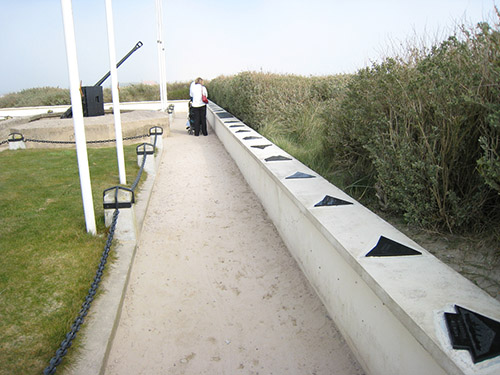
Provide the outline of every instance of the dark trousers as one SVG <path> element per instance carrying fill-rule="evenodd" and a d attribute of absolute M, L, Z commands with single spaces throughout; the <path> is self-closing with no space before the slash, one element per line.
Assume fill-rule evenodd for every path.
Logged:
<path fill-rule="evenodd" d="M 199 136 L 200 131 L 200 129 L 203 135 L 208 135 L 206 121 L 206 107 L 205 105 L 201 107 L 192 107 L 193 111 L 194 119 L 194 132 L 195 136 Z"/>

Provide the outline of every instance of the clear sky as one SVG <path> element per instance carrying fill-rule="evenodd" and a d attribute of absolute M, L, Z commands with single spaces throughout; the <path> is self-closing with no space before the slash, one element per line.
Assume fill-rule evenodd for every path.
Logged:
<path fill-rule="evenodd" d="M 306 75 L 323 75 L 354 72 L 398 50 L 398 45 L 418 44 L 422 40 L 441 40 L 452 34 L 459 24 L 473 25 L 482 20 L 498 22 L 493 6 L 500 6 L 500 0 L 237 0 L 163 0 L 163 22 L 168 82 L 189 81 L 199 76 L 209 80 L 220 75 L 232 75 L 244 71 L 257 71 Z M 61 5 L 60 0 L 0 0 L 0 95 L 33 87 L 50 86 L 68 88 L 68 75 Z M 117 60 L 121 59 L 139 40 L 145 45 L 133 54 L 118 70 L 118 78 L 122 85 L 132 82 L 159 81 L 155 10 L 155 0 L 113 0 L 113 11 Z M 93 86 L 109 69 L 105 0 L 73 0 L 73 6 L 79 73 L 84 86 Z"/>

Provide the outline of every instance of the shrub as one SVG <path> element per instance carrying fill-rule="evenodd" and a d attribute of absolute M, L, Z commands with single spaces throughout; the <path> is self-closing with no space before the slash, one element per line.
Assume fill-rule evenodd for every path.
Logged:
<path fill-rule="evenodd" d="M 428 49 L 410 48 L 405 57 L 393 57 L 360 70 L 352 76 L 306 77 L 245 72 L 231 77 L 218 77 L 210 82 L 210 98 L 345 190 L 371 204 L 370 198 L 377 198 L 381 208 L 403 215 L 407 221 L 428 228 L 461 231 L 498 225 L 500 216 L 500 32 L 485 22 L 469 30 L 463 28 L 443 42 Z"/>
<path fill-rule="evenodd" d="M 490 220 L 492 215 L 499 217 L 491 208 L 499 209 L 498 182 L 498 127 L 497 112 L 500 98 L 492 93 L 497 91 L 499 75 L 488 71 L 496 65 L 484 60 L 486 56 L 494 59 L 498 54 L 499 43 L 488 42 L 492 38 L 498 38 L 498 33 L 481 23 L 474 33 L 465 33 L 466 38 L 451 37 L 425 54 L 405 61 L 391 58 L 358 72 L 349 85 L 344 99 L 337 108 L 332 108 L 330 114 L 336 126 L 330 129 L 327 143 L 331 149 L 355 170 L 353 174 L 371 180 L 384 207 L 404 214 L 407 221 L 434 228 L 446 227 L 449 231 Z"/>
<path fill-rule="evenodd" d="M 291 121 L 312 106 L 317 106 L 319 101 L 327 101 L 338 89 L 338 83 L 346 80 L 345 76 L 338 76 L 309 78 L 292 75 L 283 75 L 249 72 L 243 72 L 235 76 L 229 77 L 221 76 L 211 81 L 208 85 L 210 92 L 210 97 L 225 109 L 234 114 L 250 126 L 257 130 L 268 123 L 279 123 Z"/>
<path fill-rule="evenodd" d="M 8 94 L 0 98 L 0 108 L 24 107 L 39 106 L 46 106 L 70 104 L 70 94 L 68 89 L 64 89 L 51 87 L 40 87 L 38 88 L 32 88 L 20 91 L 20 92 Z"/>
<path fill-rule="evenodd" d="M 190 82 L 175 82 L 173 83 L 168 83 L 167 86 L 167 96 L 169 100 L 182 100 L 189 99 L 189 90 Z"/>

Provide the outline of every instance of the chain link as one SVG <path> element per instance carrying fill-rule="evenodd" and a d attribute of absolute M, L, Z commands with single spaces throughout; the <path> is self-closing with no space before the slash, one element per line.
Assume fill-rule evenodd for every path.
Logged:
<path fill-rule="evenodd" d="M 68 141 L 46 140 L 34 139 L 28 138 L 24 138 L 26 139 L 22 139 L 26 142 L 42 143 L 63 144 L 76 144 L 76 142 L 74 141 Z M 116 139 L 108 139 L 106 140 L 102 140 L 88 141 L 85 143 L 92 144 L 107 143 L 116 142 Z M 143 134 L 145 135 L 141 135 L 125 137 L 124 136 L 123 140 L 131 140 L 143 138 L 150 136 L 150 134 Z M 3 140 L 5 141 L 0 141 L 0 146 L 9 142 L 9 140 Z M 156 141 L 156 136 L 155 138 L 155 143 Z"/>
<path fill-rule="evenodd" d="M 113 239 L 119 212 L 117 208 L 113 215 L 113 219 L 99 266 L 88 293 L 77 317 L 71 326 L 71 330 L 67 333 L 65 338 L 61 343 L 60 347 L 57 350 L 54 357 L 50 360 L 49 365 L 44 370 L 43 375 L 51 375 L 55 373 L 58 365 L 59 365 L 66 354 L 84 321 L 99 286 L 105 267 Z"/>
<path fill-rule="evenodd" d="M 60 347 L 56 351 L 55 356 L 50 360 L 49 365 L 44 370 L 43 375 L 51 375 L 55 373 L 58 365 L 59 365 L 66 354 L 84 321 L 96 293 L 104 271 L 105 266 L 114 236 L 119 210 L 115 209 L 113 216 L 113 220 L 110 229 L 103 254 L 93 282 L 79 313 L 73 324 L 72 324 L 70 332 L 67 333 L 65 338 L 61 343 Z M 139 182 L 143 172 L 147 156 L 148 155 L 144 153 L 141 165 L 136 178 L 130 189 L 134 191 Z M 126 139 L 132 139 L 145 137 L 150 135 L 146 135 L 142 136 L 130 137 Z M 51 142 L 64 143 L 69 143 L 62 141 L 53 141 Z M 102 143 L 107 141 L 94 141 L 94 143 Z M 157 136 L 155 134 L 154 145 L 156 145 L 156 140 Z M 50 143 L 50 141 L 38 141 L 39 142 L 46 142 Z M 32 142 L 37 140 L 28 140 Z"/>
<path fill-rule="evenodd" d="M 28 138 L 23 141 L 28 142 L 46 143 L 61 144 L 75 144 L 75 142 L 73 141 L 54 141 L 46 140 L 28 139 Z"/>
<path fill-rule="evenodd" d="M 74 141 L 59 141 L 43 140 L 26 138 L 26 139 L 23 140 L 26 142 L 49 143 L 58 144 L 76 144 L 76 142 Z M 108 140 L 103 140 L 87 141 L 88 144 L 94 144 L 105 143 L 116 142 L 116 139 L 106 139 Z M 123 140 L 131 140 L 143 138 L 149 136 L 149 134 L 143 134 L 145 135 L 132 136 L 123 138 Z M 7 142 L 9 140 L 1 142 L 0 145 Z"/>
<path fill-rule="evenodd" d="M 142 175 L 144 168 L 147 156 L 147 154 L 144 154 L 143 157 L 140 169 L 139 170 L 136 178 L 134 182 L 131 187 L 131 190 L 134 191 L 138 184 Z M 156 137 L 155 138 L 156 140 Z"/>

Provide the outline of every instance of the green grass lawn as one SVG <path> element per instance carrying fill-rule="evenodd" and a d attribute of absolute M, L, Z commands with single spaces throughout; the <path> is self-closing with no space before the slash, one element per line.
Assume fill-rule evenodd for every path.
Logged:
<path fill-rule="evenodd" d="M 107 238 L 102 205 L 102 194 L 105 189 L 119 184 L 116 149 L 111 148 L 89 148 L 88 153 L 97 230 L 97 236 L 89 235 L 86 230 L 75 149 L 34 149 L 0 152 L 0 374 L 41 374 L 70 328 L 79 311 L 93 279 Z M 124 150 L 128 187 L 134 180 L 138 170 L 135 146 L 126 146 Z"/>

